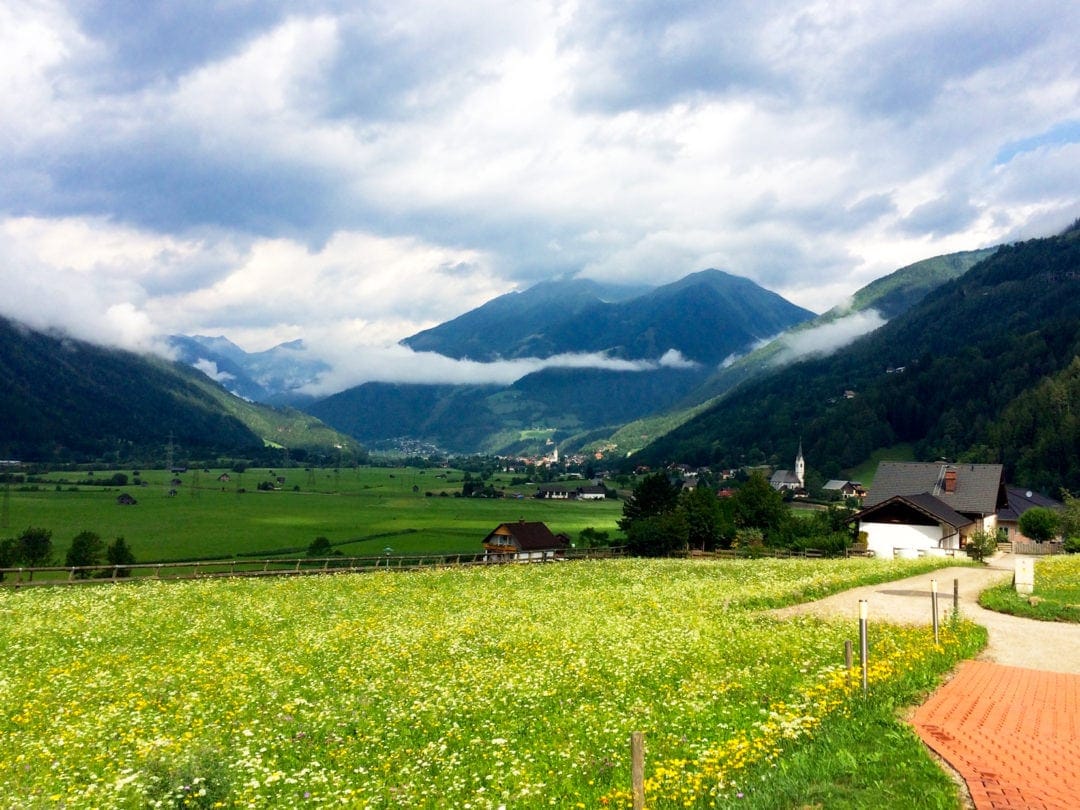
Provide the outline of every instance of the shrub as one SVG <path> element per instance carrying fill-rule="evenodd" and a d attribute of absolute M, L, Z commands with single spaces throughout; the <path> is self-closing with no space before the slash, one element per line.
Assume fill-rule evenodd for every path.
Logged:
<path fill-rule="evenodd" d="M 988 530 L 979 530 L 972 535 L 965 541 L 964 548 L 971 559 L 978 561 L 983 561 L 994 554 L 997 549 L 998 535 L 996 531 Z"/>
<path fill-rule="evenodd" d="M 111 576 L 114 572 L 117 577 L 130 577 L 130 569 L 122 566 L 133 565 L 136 561 L 135 556 L 123 537 L 118 537 L 104 550 L 107 563 L 114 568 L 110 571 L 102 572 Z"/>
<path fill-rule="evenodd" d="M 1053 540 L 1057 535 L 1060 529 L 1060 519 L 1056 511 L 1043 507 L 1033 507 L 1020 516 L 1019 523 L 1020 531 L 1027 537 L 1036 542 L 1047 542 Z"/>

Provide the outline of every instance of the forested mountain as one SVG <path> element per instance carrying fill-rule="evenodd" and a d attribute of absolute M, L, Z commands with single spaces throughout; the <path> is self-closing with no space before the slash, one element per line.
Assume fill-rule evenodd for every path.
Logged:
<path fill-rule="evenodd" d="M 365 383 L 314 403 L 307 409 L 321 420 L 373 447 L 393 446 L 394 438 L 428 441 L 450 452 L 536 452 L 550 435 L 559 440 L 634 419 L 657 408 L 668 407 L 701 380 L 700 370 L 660 368 L 640 372 L 599 369 L 549 368 L 530 374 L 507 386 Z"/>
<path fill-rule="evenodd" d="M 159 457 L 171 436 L 178 453 L 203 458 L 217 453 L 240 454 L 261 452 L 267 442 L 305 449 L 332 449 L 335 443 L 359 450 L 354 441 L 326 429 L 310 416 L 252 405 L 235 398 L 201 374 L 179 363 L 102 347 L 61 336 L 36 332 L 0 317 L 0 424 L 0 457 L 27 460 L 139 460 Z"/>
<path fill-rule="evenodd" d="M 564 353 L 604 352 L 613 357 L 627 359 L 658 359 L 672 348 L 693 361 L 716 364 L 732 353 L 746 351 L 755 343 L 814 316 L 810 313 L 749 280 L 716 270 L 706 270 L 625 300 L 601 301 L 603 289 L 588 281 L 548 282 L 521 293 L 501 297 L 465 315 L 401 341 L 415 350 L 433 351 L 456 358 L 468 357 L 478 360 L 525 357 L 545 358 Z"/>
<path fill-rule="evenodd" d="M 649 442 L 688 421 L 723 394 L 748 380 L 774 373 L 807 335 L 839 325 L 844 320 L 862 317 L 866 332 L 882 320 L 891 319 L 905 312 L 938 286 L 963 274 L 979 261 L 991 255 L 997 247 L 932 257 L 906 266 L 861 288 L 843 307 L 836 307 L 813 319 L 799 324 L 733 362 L 723 364 L 704 380 L 681 397 L 673 409 L 632 421 L 610 434 L 597 437 L 590 442 L 590 449 L 615 446 L 623 454 L 636 451 Z"/>
<path fill-rule="evenodd" d="M 565 321 L 590 308 L 631 298 L 646 292 L 648 288 L 604 284 L 586 279 L 573 279 L 541 282 L 523 291 L 505 294 L 438 326 L 420 332 L 400 342 L 416 351 L 428 351 L 459 359 L 467 358 L 483 362 L 523 356 L 549 356 L 550 352 L 544 353 L 542 334 L 555 322 Z"/>
<path fill-rule="evenodd" d="M 1075 384 L 1074 360 L 1080 353 L 1080 230 L 1075 226 L 1061 236 L 1004 246 L 960 277 L 937 288 L 906 313 L 829 358 L 801 362 L 732 391 L 711 408 L 645 448 L 635 459 L 655 463 L 666 460 L 734 465 L 762 460 L 782 464 L 792 457 L 801 437 L 809 465 L 828 478 L 866 459 L 873 451 L 903 443 L 913 445 L 917 457 L 1005 463 L 1010 481 L 1051 491 L 1062 485 L 1080 490 L 1080 440 L 1069 394 Z"/>
<path fill-rule="evenodd" d="M 411 347 L 476 359 L 503 357 L 539 357 L 575 353 L 601 353 L 611 358 L 639 360 L 632 371 L 601 368 L 547 368 L 527 375 L 508 386 L 397 385 L 369 382 L 307 406 L 309 411 L 336 428 L 372 444 L 399 437 L 428 441 L 455 452 L 535 452 L 539 435 L 585 439 L 597 429 L 614 430 L 620 424 L 671 407 L 710 376 L 717 363 L 732 352 L 748 350 L 754 343 L 812 315 L 746 279 L 709 269 L 622 301 L 599 300 L 612 291 L 592 282 L 549 282 L 522 293 L 503 296 L 454 320 L 403 341 Z"/>

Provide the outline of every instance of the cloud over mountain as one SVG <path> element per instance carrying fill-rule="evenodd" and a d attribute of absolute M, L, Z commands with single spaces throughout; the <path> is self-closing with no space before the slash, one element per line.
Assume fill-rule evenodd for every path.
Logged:
<path fill-rule="evenodd" d="M 148 1 L 134 15 L 127 4 L 13 1 L 0 8 L 0 126 L 6 150 L 0 165 L 0 314 L 117 344 L 146 348 L 162 333 L 224 333 L 253 351 L 303 335 L 316 352 L 345 340 L 376 374 L 396 341 L 537 280 L 579 274 L 608 281 L 664 283 L 709 266 L 725 268 L 820 312 L 875 277 L 918 258 L 1057 231 L 1079 215 L 1080 6 L 1066 0 L 942 4 L 689 2 L 396 2 L 191 5 Z"/>

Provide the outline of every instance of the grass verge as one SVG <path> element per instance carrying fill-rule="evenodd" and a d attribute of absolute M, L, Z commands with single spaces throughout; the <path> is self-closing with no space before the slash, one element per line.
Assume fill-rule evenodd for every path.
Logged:
<path fill-rule="evenodd" d="M 1035 584 L 1032 596 L 1018 594 L 1013 584 L 1008 583 L 983 591 L 979 598 L 980 605 L 986 609 L 1037 620 L 1075 623 L 1080 622 L 1080 555 L 1068 555 L 1040 560 L 1035 564 Z"/>

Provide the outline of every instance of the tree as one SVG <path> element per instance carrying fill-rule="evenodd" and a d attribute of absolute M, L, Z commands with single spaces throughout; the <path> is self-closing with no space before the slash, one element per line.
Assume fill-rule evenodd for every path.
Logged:
<path fill-rule="evenodd" d="M 88 531 L 83 531 L 74 538 L 65 558 L 65 566 L 80 569 L 74 573 L 77 578 L 84 579 L 89 578 L 92 573 L 91 568 L 99 564 L 104 550 L 104 545 L 100 537 L 95 533 Z"/>
<path fill-rule="evenodd" d="M 700 485 L 693 490 L 684 492 L 681 497 L 678 508 L 683 515 L 687 526 L 687 542 L 692 549 L 711 550 L 722 544 L 729 544 L 734 535 L 734 523 L 723 508 L 719 499 L 711 488 Z"/>
<path fill-rule="evenodd" d="M 587 527 L 579 533 L 578 546 L 581 548 L 587 548 L 604 547 L 610 545 L 609 532 L 598 530 L 593 527 Z"/>
<path fill-rule="evenodd" d="M 790 516 L 789 511 L 783 500 L 783 496 L 770 485 L 762 474 L 755 472 L 737 491 L 733 497 L 734 520 L 736 528 L 755 528 L 761 530 L 767 545 L 777 545 L 782 541 Z"/>
<path fill-rule="evenodd" d="M 46 566 L 51 561 L 53 552 L 51 531 L 43 528 L 28 527 L 16 540 L 16 561 L 28 567 L 35 567 Z"/>
<path fill-rule="evenodd" d="M 1080 498 L 1074 496 L 1067 491 L 1063 491 L 1064 508 L 1059 515 L 1061 525 L 1060 527 L 1061 533 L 1067 540 L 1072 539 L 1080 540 Z"/>
<path fill-rule="evenodd" d="M 133 565 L 136 561 L 135 556 L 123 537 L 117 537 L 113 542 L 109 544 L 105 551 L 106 562 L 110 565 L 117 576 L 122 577 L 130 576 L 130 569 L 123 566 Z"/>
<path fill-rule="evenodd" d="M 307 552 L 308 556 L 322 558 L 332 556 L 342 556 L 342 551 L 333 549 L 330 540 L 324 536 L 318 536 L 309 546 Z"/>
<path fill-rule="evenodd" d="M 678 505 L 680 488 L 669 480 L 665 473 L 657 472 L 647 476 L 638 483 L 623 504 L 623 518 L 619 520 L 618 525 L 624 532 L 628 532 L 632 524 L 636 521 L 674 512 Z"/>
<path fill-rule="evenodd" d="M 666 513 L 638 519 L 633 521 L 626 530 L 627 538 L 627 546 L 631 553 L 642 556 L 664 556 L 676 550 L 684 550 L 687 546 L 687 526 L 685 517 L 680 511 L 671 511 Z"/>
<path fill-rule="evenodd" d="M 1054 510 L 1044 507 L 1034 507 L 1021 514 L 1019 521 L 1019 527 L 1022 534 L 1034 541 L 1039 543 L 1051 541 L 1059 534 L 1061 521 L 1059 515 Z"/>

